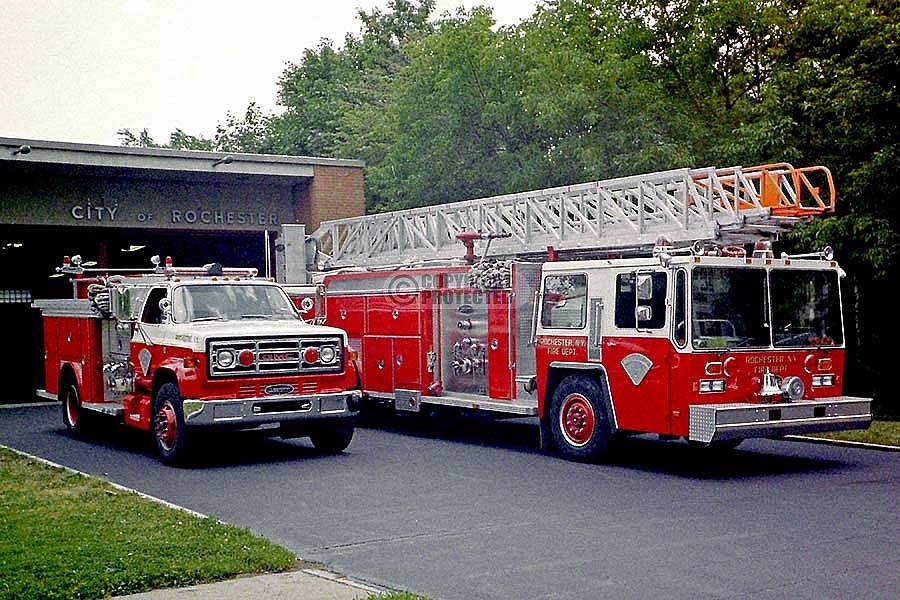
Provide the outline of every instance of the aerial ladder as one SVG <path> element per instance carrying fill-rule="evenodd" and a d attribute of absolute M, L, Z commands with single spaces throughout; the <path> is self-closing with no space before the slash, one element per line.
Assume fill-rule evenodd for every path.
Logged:
<path fill-rule="evenodd" d="M 704 240 L 726 245 L 742 244 L 763 239 L 772 240 L 813 216 L 835 211 L 835 188 L 831 172 L 824 166 L 796 168 L 786 162 L 750 167 L 675 169 L 645 174 L 349 218 L 326 221 L 306 239 L 308 266 L 312 272 L 364 265 L 371 268 L 405 262 L 411 263 L 458 258 L 460 239 L 471 250 L 471 234 L 490 240 L 483 256 L 494 258 L 545 256 L 549 246 L 562 258 L 573 258 L 583 255 L 602 256 L 604 251 L 614 251 L 619 257 L 631 250 L 642 253 L 663 235 L 674 245 L 685 245 Z"/>

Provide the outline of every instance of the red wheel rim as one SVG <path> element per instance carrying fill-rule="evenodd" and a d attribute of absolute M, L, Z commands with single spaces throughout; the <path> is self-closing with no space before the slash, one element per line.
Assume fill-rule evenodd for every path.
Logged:
<path fill-rule="evenodd" d="M 577 447 L 583 446 L 588 443 L 593 434 L 596 424 L 594 409 L 589 401 L 582 394 L 571 394 L 564 400 L 560 416 L 560 424 L 561 430 L 568 443 Z"/>
<path fill-rule="evenodd" d="M 66 398 L 66 411 L 69 424 L 73 426 L 76 425 L 79 417 L 78 410 L 78 402 L 77 395 L 74 390 L 70 388 L 67 393 Z"/>
<path fill-rule="evenodd" d="M 162 447 L 167 450 L 171 450 L 175 446 L 178 430 L 177 420 L 174 408 L 171 403 L 165 402 L 160 408 L 156 416 L 156 437 Z"/>

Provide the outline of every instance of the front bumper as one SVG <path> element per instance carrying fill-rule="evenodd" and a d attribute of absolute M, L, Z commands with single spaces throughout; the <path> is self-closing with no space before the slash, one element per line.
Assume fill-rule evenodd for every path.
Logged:
<path fill-rule="evenodd" d="M 844 396 L 788 403 L 762 404 L 730 404 L 690 405 L 689 410 L 689 440 L 702 442 L 759 437 L 770 437 L 853 429 L 867 429 L 872 420 L 871 399 Z"/>
<path fill-rule="evenodd" d="M 199 400 L 184 399 L 183 408 L 185 424 L 191 426 L 235 425 L 251 427 L 272 423 L 284 423 L 355 416 L 358 412 L 361 404 L 361 393 L 358 389 L 339 393 L 298 396 L 274 396 L 233 399 Z"/>

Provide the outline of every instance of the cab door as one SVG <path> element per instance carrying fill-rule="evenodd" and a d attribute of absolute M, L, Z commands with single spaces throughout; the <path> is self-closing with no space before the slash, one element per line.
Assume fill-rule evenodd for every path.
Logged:
<path fill-rule="evenodd" d="M 618 428 L 622 430 L 666 434 L 671 432 L 670 372 L 671 346 L 668 333 L 667 314 L 668 273 L 663 270 L 631 270 L 616 273 L 614 284 L 615 288 L 614 304 L 607 319 L 600 321 L 605 328 L 600 343 L 602 347 L 602 360 L 608 379 L 611 399 Z"/>

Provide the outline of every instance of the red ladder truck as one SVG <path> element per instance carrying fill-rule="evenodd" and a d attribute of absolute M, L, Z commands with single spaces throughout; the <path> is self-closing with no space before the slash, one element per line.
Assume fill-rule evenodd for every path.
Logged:
<path fill-rule="evenodd" d="M 318 301 L 315 285 L 324 291 L 324 322 L 348 331 L 350 346 L 361 356 L 363 393 L 402 412 L 449 406 L 501 416 L 538 417 L 542 444 L 573 460 L 595 460 L 617 436 L 651 433 L 704 446 L 735 447 L 742 439 L 869 427 L 872 400 L 843 395 L 845 354 L 840 280 L 843 272 L 828 249 L 799 256 L 773 255 L 772 242 L 799 222 L 834 211 L 834 185 L 829 169 L 778 164 L 750 168 L 684 169 L 327 222 L 308 238 L 286 226 L 287 261 L 304 261 L 310 286 L 296 286 L 295 300 L 312 309 Z"/>
<path fill-rule="evenodd" d="M 64 425 L 75 434 L 118 423 L 152 434 L 161 460 L 174 465 L 186 458 L 200 428 L 255 429 L 281 437 L 309 437 L 318 450 L 341 453 L 351 442 L 361 397 L 355 356 L 342 329 L 304 323 L 281 286 L 270 280 L 256 278 L 256 268 L 224 268 L 217 263 L 196 267 L 175 267 L 168 257 L 165 262 L 154 256 L 154 268 L 111 271 L 101 268 L 85 268 L 80 256 L 66 257 L 57 274 L 73 276 L 73 299 L 35 299 L 34 306 L 41 309 L 44 323 L 45 387 L 37 394 L 61 402 Z"/>

